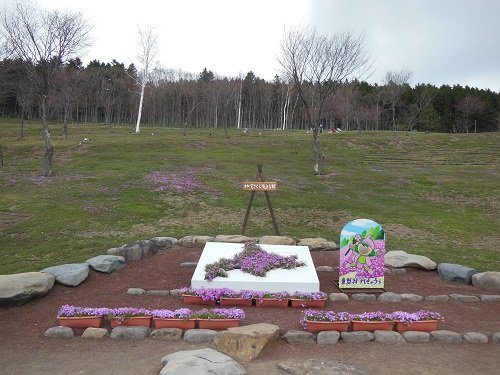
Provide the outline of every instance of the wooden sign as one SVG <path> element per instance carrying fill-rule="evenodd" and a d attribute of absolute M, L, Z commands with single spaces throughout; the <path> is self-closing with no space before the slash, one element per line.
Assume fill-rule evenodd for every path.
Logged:
<path fill-rule="evenodd" d="M 243 188 L 243 190 L 250 191 L 273 191 L 277 189 L 277 182 L 273 181 L 272 182 L 250 181 L 244 181 L 246 182 L 242 182 Z"/>

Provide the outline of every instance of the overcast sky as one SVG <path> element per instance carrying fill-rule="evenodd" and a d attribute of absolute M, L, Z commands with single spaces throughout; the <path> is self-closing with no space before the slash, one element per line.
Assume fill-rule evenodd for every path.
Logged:
<path fill-rule="evenodd" d="M 276 59 L 284 28 L 305 25 L 312 25 L 322 32 L 334 33 L 344 31 L 364 33 L 367 49 L 375 60 L 376 71 L 368 81 L 382 83 L 386 71 L 398 71 L 405 68 L 413 73 L 411 84 L 430 83 L 439 86 L 443 84 L 458 84 L 500 91 L 500 0 L 138 0 L 38 0 L 38 4 L 45 8 L 80 10 L 93 26 L 94 46 L 82 57 L 85 63 L 95 58 L 106 63 L 114 59 L 127 64 L 136 61 L 138 37 L 137 27 L 154 26 L 159 37 L 159 53 L 157 59 L 162 66 L 198 74 L 205 66 L 219 75 L 236 76 L 240 73 L 245 74 L 251 70 L 259 77 L 270 80 L 280 71 Z M 0 4 L 12 3 L 16 0 L 0 0 Z"/>

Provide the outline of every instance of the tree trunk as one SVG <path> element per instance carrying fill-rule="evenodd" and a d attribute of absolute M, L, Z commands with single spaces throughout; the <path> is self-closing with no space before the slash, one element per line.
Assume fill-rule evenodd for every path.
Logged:
<path fill-rule="evenodd" d="M 146 82 L 144 77 L 141 87 L 140 100 L 138 112 L 138 116 L 136 125 L 135 129 L 135 133 L 140 133 L 140 125 L 142 110 L 144 94 L 145 86 Z"/>
<path fill-rule="evenodd" d="M 47 96 L 43 95 L 41 101 L 41 108 L 43 129 L 44 139 L 44 149 L 43 170 L 43 174 L 46 178 L 51 174 L 52 170 L 52 166 L 53 156 L 54 149 L 51 141 L 51 137 L 48 124 L 47 115 L 47 110 L 46 97 Z"/>
<path fill-rule="evenodd" d="M 317 175 L 321 175 L 323 174 L 324 162 L 324 154 L 321 153 L 320 141 L 319 136 L 319 131 L 318 126 L 314 126 L 313 131 L 313 146 L 314 168 L 314 174 Z"/>

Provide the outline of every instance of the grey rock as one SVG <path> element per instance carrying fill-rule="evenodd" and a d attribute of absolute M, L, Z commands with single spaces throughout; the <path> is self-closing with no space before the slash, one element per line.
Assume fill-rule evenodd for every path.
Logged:
<path fill-rule="evenodd" d="M 139 288 L 128 288 L 127 290 L 127 294 L 130 295 L 144 295 L 146 294 L 146 290 Z"/>
<path fill-rule="evenodd" d="M 384 267 L 384 275 L 388 275 L 392 273 L 392 270 L 390 268 Z"/>
<path fill-rule="evenodd" d="M 390 331 L 378 330 L 374 332 L 374 341 L 384 343 L 406 343 L 406 341 L 400 333 L 392 331 Z"/>
<path fill-rule="evenodd" d="M 342 340 L 346 343 L 356 343 L 369 342 L 374 340 L 374 334 L 370 332 L 364 331 L 354 331 L 352 332 L 342 332 L 341 335 Z"/>
<path fill-rule="evenodd" d="M 349 300 L 349 298 L 347 294 L 343 293 L 330 293 L 329 296 L 329 300 L 334 301 L 345 301 Z"/>
<path fill-rule="evenodd" d="M 340 338 L 340 332 L 334 331 L 322 331 L 317 334 L 317 336 L 316 340 L 318 345 L 327 345 L 334 344 L 338 343 L 338 342 Z"/>
<path fill-rule="evenodd" d="M 145 293 L 148 295 L 156 296 L 161 297 L 165 297 L 170 295 L 170 291 L 166 290 L 149 290 Z"/>
<path fill-rule="evenodd" d="M 492 334 L 492 343 L 496 343 L 500 344 L 500 332 L 496 332 Z"/>
<path fill-rule="evenodd" d="M 196 350 L 190 350 L 175 352 L 161 358 L 161 364 L 164 366 L 160 372 L 160 375 L 207 375 L 211 374 L 224 375 L 243 375 L 246 373 L 243 367 L 227 355 L 220 353 L 210 348 Z"/>
<path fill-rule="evenodd" d="M 431 339 L 436 341 L 440 341 L 450 343 L 458 343 L 462 342 L 462 336 L 458 333 L 446 330 L 438 330 L 430 332 Z"/>
<path fill-rule="evenodd" d="M 259 241 L 259 244 L 280 245 L 289 245 L 291 246 L 296 245 L 296 241 L 293 238 L 285 236 L 262 236 Z"/>
<path fill-rule="evenodd" d="M 141 240 L 135 242 L 131 244 L 127 244 L 119 248 L 108 249 L 107 252 L 108 255 L 112 255 L 123 256 L 126 261 L 134 260 L 138 260 L 147 257 L 151 256 L 157 253 L 159 248 L 155 241 L 149 240 Z"/>
<path fill-rule="evenodd" d="M 327 241 L 326 239 L 317 237 L 319 238 L 306 238 L 300 239 L 297 245 L 302 246 L 308 246 L 310 251 L 321 251 L 319 250 L 329 251 L 338 250 L 339 248 L 337 244 L 335 242 L 331 241 Z"/>
<path fill-rule="evenodd" d="M 104 273 L 111 273 L 115 271 L 119 270 L 125 266 L 125 258 L 121 256 L 109 255 L 101 255 L 94 257 L 87 260 L 86 261 L 93 270 Z"/>
<path fill-rule="evenodd" d="M 253 240 L 251 237 L 249 237 L 242 235 L 219 235 L 215 237 L 214 242 L 231 243 L 242 243 L 249 242 Z"/>
<path fill-rule="evenodd" d="M 303 361 L 290 361 L 278 363 L 277 367 L 282 370 L 287 374 L 294 375 L 367 375 L 367 372 L 363 369 L 356 367 L 351 364 L 346 364 L 340 361 L 332 359 L 326 359 L 313 358 Z"/>
<path fill-rule="evenodd" d="M 362 293 L 356 293 L 351 295 L 351 299 L 355 301 L 374 301 L 377 299 L 376 295 L 372 294 Z"/>
<path fill-rule="evenodd" d="M 173 289 L 169 291 L 170 293 L 170 295 L 175 296 L 181 296 L 182 294 L 181 290 L 179 289 Z"/>
<path fill-rule="evenodd" d="M 415 343 L 430 342 L 430 333 L 426 332 L 418 331 L 407 331 L 402 333 L 403 338 L 405 339 L 407 343 Z"/>
<path fill-rule="evenodd" d="M 488 336 L 484 334 L 475 332 L 469 332 L 463 335 L 463 341 L 467 343 L 488 343 Z"/>
<path fill-rule="evenodd" d="M 86 263 L 81 263 L 77 264 L 66 264 L 45 268 L 39 272 L 52 274 L 54 276 L 57 283 L 67 286 L 76 286 L 80 284 L 88 277 L 89 269 L 89 265 Z"/>
<path fill-rule="evenodd" d="M 178 241 L 176 238 L 170 237 L 154 237 L 149 240 L 155 243 L 159 250 L 165 250 L 177 245 Z"/>
<path fill-rule="evenodd" d="M 48 293 L 52 288 L 56 279 L 53 275 L 39 272 L 29 272 L 27 273 L 23 273 L 8 275 L 0 275 L 0 306 L 4 305 L 7 306 L 20 305 L 25 303 L 32 299 L 41 297 Z"/>
<path fill-rule="evenodd" d="M 184 268 L 196 268 L 196 267 L 198 264 L 198 262 L 184 262 L 180 263 L 180 266 Z"/>
<path fill-rule="evenodd" d="M 151 332 L 150 337 L 152 339 L 153 339 L 164 341 L 176 341 L 181 339 L 183 335 L 183 330 L 178 328 L 164 328 L 160 329 L 156 329 Z"/>
<path fill-rule="evenodd" d="M 408 293 L 404 293 L 402 294 L 401 295 L 401 299 L 402 301 L 415 302 L 419 302 L 423 300 L 424 298 L 425 297 L 416 294 Z"/>
<path fill-rule="evenodd" d="M 391 292 L 386 292 L 381 294 L 380 294 L 377 299 L 380 302 L 401 302 L 402 299 L 400 294 L 395 293 Z"/>
<path fill-rule="evenodd" d="M 465 267 L 461 265 L 450 263 L 439 263 L 438 266 L 438 276 L 442 279 L 447 281 L 458 282 L 464 284 L 471 284 L 472 280 L 472 276 L 478 271 L 472 268 Z"/>
<path fill-rule="evenodd" d="M 468 295 L 454 294 L 450 294 L 450 299 L 457 302 L 478 302 L 481 300 L 476 296 Z"/>
<path fill-rule="evenodd" d="M 395 268 L 415 268 L 429 270 L 434 270 L 437 268 L 437 264 L 429 258 L 424 256 L 406 253 L 405 251 L 396 250 L 394 251 L 390 251 L 385 254 L 385 265 Z"/>
<path fill-rule="evenodd" d="M 185 331 L 184 336 L 184 340 L 194 343 L 207 343 L 212 342 L 217 333 L 217 331 L 208 329 L 190 329 Z"/>
<path fill-rule="evenodd" d="M 74 337 L 74 333 L 72 329 L 68 327 L 59 326 L 55 326 L 50 328 L 45 331 L 44 336 L 47 337 L 63 337 L 70 338 Z"/>
<path fill-rule="evenodd" d="M 109 337 L 109 333 L 107 329 L 103 328 L 96 328 L 90 327 L 86 329 L 85 330 L 82 335 L 82 338 L 89 339 L 101 339 L 101 340 L 106 338 Z"/>
<path fill-rule="evenodd" d="M 200 245 L 204 245 L 208 242 L 212 242 L 216 238 L 209 236 L 202 236 L 190 235 L 182 238 L 178 240 L 178 245 L 183 247 L 190 248 Z"/>
<path fill-rule="evenodd" d="M 481 295 L 480 297 L 481 301 L 486 302 L 500 302 L 500 295 Z"/>
<path fill-rule="evenodd" d="M 451 298 L 447 295 L 430 295 L 432 296 L 427 296 L 424 298 L 426 301 L 433 302 L 448 302 L 450 299 Z"/>
<path fill-rule="evenodd" d="M 333 272 L 334 270 L 334 268 L 330 266 L 317 266 L 316 269 L 317 272 Z"/>
<path fill-rule="evenodd" d="M 490 272 L 477 273 L 472 276 L 472 285 L 475 287 L 487 290 L 491 290 L 493 291 L 500 292 L 500 272 L 488 271 Z"/>
<path fill-rule="evenodd" d="M 138 326 L 119 326 L 112 329 L 110 336 L 111 339 L 124 339 L 139 340 L 143 340 L 149 336 L 152 330 L 148 327 Z"/>
<path fill-rule="evenodd" d="M 290 344 L 314 344 L 315 342 L 315 338 L 313 334 L 309 332 L 294 330 L 290 330 L 285 333 L 282 337 L 283 340 Z"/>

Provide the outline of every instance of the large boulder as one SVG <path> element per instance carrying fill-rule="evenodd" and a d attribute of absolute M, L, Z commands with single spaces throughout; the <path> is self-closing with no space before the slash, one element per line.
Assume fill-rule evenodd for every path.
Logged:
<path fill-rule="evenodd" d="M 424 256 L 406 253 L 405 251 L 395 250 L 397 251 L 390 251 L 385 254 L 385 265 L 395 268 L 416 268 L 428 270 L 435 270 L 437 267 L 437 263 L 428 258 Z"/>
<path fill-rule="evenodd" d="M 177 245 L 178 241 L 176 238 L 170 237 L 155 237 L 150 239 L 150 241 L 152 241 L 158 246 L 159 250 L 164 250 L 172 247 Z"/>
<path fill-rule="evenodd" d="M 69 286 L 76 286 L 80 284 L 88 277 L 89 269 L 89 265 L 86 263 L 81 263 L 77 264 L 66 264 L 45 268 L 39 272 L 51 274 L 55 277 L 56 282 L 62 285 Z"/>
<path fill-rule="evenodd" d="M 279 327 L 276 325 L 265 323 L 256 324 L 241 326 L 218 332 L 213 341 L 214 347 L 218 350 L 244 361 L 250 361 L 256 358 L 266 349 L 278 340 L 279 336 Z"/>
<path fill-rule="evenodd" d="M 253 241 L 253 238 L 242 235 L 217 235 L 214 240 L 215 242 L 232 243 L 243 243 Z"/>
<path fill-rule="evenodd" d="M 27 272 L 29 273 L 24 273 L 8 275 L 0 275 L 0 305 L 12 306 L 13 305 L 20 305 L 25 303 L 32 299 L 44 296 L 53 286 L 56 278 L 50 274 L 38 272 Z"/>
<path fill-rule="evenodd" d="M 259 241 L 259 244 L 280 245 L 292 245 L 290 246 L 296 245 L 296 241 L 293 238 L 285 236 L 262 236 Z"/>
<path fill-rule="evenodd" d="M 125 265 L 125 259 L 123 256 L 107 255 L 101 255 L 94 257 L 87 260 L 86 261 L 93 270 L 104 273 L 111 273 L 124 267 Z"/>
<path fill-rule="evenodd" d="M 493 291 L 500 292 L 500 272 L 488 271 L 490 272 L 477 273 L 472 276 L 472 285 L 479 288 L 487 290 L 491 290 Z"/>
<path fill-rule="evenodd" d="M 160 372 L 160 375 L 171 375 L 186 374 L 207 375 L 211 374 L 226 375 L 243 375 L 246 373 L 243 367 L 231 358 L 210 348 L 196 350 L 187 350 L 172 353 L 161 358 L 161 364 L 164 366 Z"/>
<path fill-rule="evenodd" d="M 151 240 L 141 240 L 133 243 L 125 245 L 119 248 L 108 249 L 107 252 L 108 255 L 115 255 L 124 257 L 126 261 L 137 260 L 154 255 L 158 252 L 159 248 L 156 242 Z"/>
<path fill-rule="evenodd" d="M 299 241 L 297 245 L 302 246 L 308 246 L 310 251 L 324 250 L 327 251 L 337 250 L 340 248 L 339 247 L 335 242 L 331 241 L 327 241 L 326 239 L 322 238 L 302 238 L 304 239 L 299 239 Z"/>
<path fill-rule="evenodd" d="M 194 247 L 198 245 L 203 245 L 207 243 L 208 242 L 213 242 L 215 238 L 211 236 L 204 236 L 190 235 L 182 238 L 178 240 L 178 245 L 182 247 L 190 248 Z"/>
<path fill-rule="evenodd" d="M 472 276 L 478 271 L 472 268 L 465 267 L 461 265 L 449 263 L 439 263 L 438 266 L 438 274 L 441 279 L 448 281 L 458 282 L 464 284 L 471 284 L 472 280 Z"/>

